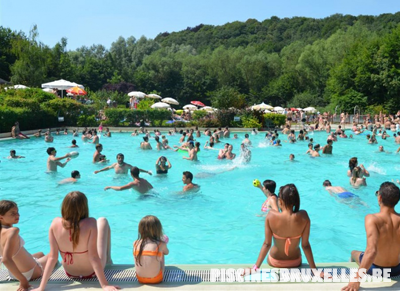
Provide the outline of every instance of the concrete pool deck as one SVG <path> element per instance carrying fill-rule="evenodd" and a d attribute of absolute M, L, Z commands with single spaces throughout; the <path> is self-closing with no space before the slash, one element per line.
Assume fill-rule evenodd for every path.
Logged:
<path fill-rule="evenodd" d="M 251 267 L 246 264 L 240 265 L 173 265 L 167 266 L 164 275 L 164 282 L 156 285 L 145 285 L 138 283 L 135 274 L 135 270 L 133 265 L 116 265 L 106 267 L 105 274 L 110 284 L 119 286 L 125 290 L 154 290 L 162 288 L 176 290 L 322 290 L 326 291 L 333 290 L 339 290 L 348 284 L 346 283 L 284 283 L 278 282 L 274 283 L 270 282 L 234 282 L 230 283 L 222 282 L 210 282 L 210 269 L 237 269 L 245 267 Z M 45 290 L 97 290 L 101 289 L 97 279 L 93 279 L 78 281 L 72 280 L 65 276 L 63 268 L 59 267 L 53 273 Z M 400 282 L 398 278 L 388 282 L 378 282 L 362 283 L 360 290 L 400 290 Z M 0 270 L 0 289 L 4 291 L 16 290 L 18 286 L 18 282 L 1 281 L 5 278 L 6 270 Z M 355 263 L 344 262 L 346 263 L 328 263 L 318 264 L 318 268 L 345 268 L 347 273 L 350 268 L 358 268 Z M 41 283 L 39 279 L 30 283 L 33 287 L 37 287 Z M 272 268 L 265 264 L 264 268 Z M 301 266 L 307 268 L 306 263 Z"/>

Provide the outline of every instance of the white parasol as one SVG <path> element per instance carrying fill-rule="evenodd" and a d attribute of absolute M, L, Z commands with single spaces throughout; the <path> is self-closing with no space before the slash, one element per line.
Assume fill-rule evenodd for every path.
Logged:
<path fill-rule="evenodd" d="M 162 99 L 162 97 L 156 94 L 148 94 L 144 97 L 155 99 Z"/>
<path fill-rule="evenodd" d="M 170 97 L 166 97 L 166 98 L 161 99 L 161 103 L 162 102 L 173 105 L 179 105 L 179 102 L 175 99 Z"/>
<path fill-rule="evenodd" d="M 155 104 L 151 105 L 151 108 L 156 109 L 166 109 L 170 108 L 170 105 L 166 103 L 162 102 L 156 102 L 158 103 L 153 103 Z"/>
<path fill-rule="evenodd" d="M 131 91 L 133 92 L 129 92 L 128 95 L 130 97 L 143 98 L 147 95 L 145 93 L 138 91 Z"/>

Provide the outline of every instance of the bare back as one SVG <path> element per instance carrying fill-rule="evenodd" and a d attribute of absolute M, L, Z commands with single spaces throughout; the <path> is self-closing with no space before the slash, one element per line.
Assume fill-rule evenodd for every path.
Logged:
<path fill-rule="evenodd" d="M 270 255 L 275 259 L 280 260 L 295 260 L 301 256 L 300 248 L 299 247 L 300 242 L 300 238 L 293 238 L 296 237 L 306 235 L 304 232 L 307 226 L 310 222 L 307 212 L 303 210 L 301 210 L 296 213 L 280 212 L 271 210 L 268 214 L 266 220 L 266 227 L 269 227 L 273 234 L 274 234 L 285 239 L 278 239 L 274 237 L 274 243 L 270 251 Z M 285 247 L 286 238 L 292 238 L 291 243 L 289 249 L 289 257 L 285 253 Z"/>
<path fill-rule="evenodd" d="M 398 265 L 400 261 L 399 257 L 400 255 L 400 215 L 396 213 L 381 213 L 372 214 L 367 216 L 366 219 L 367 237 L 371 232 L 376 231 L 378 232 L 377 244 L 377 253 L 375 258 L 374 263 L 379 266 L 389 267 Z M 370 229 L 369 225 L 370 226 L 374 229 Z"/>

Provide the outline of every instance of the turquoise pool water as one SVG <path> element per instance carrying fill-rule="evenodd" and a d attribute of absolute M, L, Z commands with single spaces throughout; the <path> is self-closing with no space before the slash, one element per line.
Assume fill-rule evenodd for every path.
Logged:
<path fill-rule="evenodd" d="M 103 190 L 104 186 L 125 184 L 131 180 L 130 176 L 117 177 L 112 170 L 94 175 L 94 171 L 105 166 L 91 164 L 95 145 L 82 143 L 81 138 L 77 139 L 80 156 L 72 161 L 55 175 L 46 174 L 47 147 L 55 146 L 59 157 L 72 150 L 68 148 L 73 139 L 71 135 L 55 136 L 54 144 L 46 144 L 43 139 L 0 141 L 0 199 L 14 200 L 18 203 L 21 216 L 19 224 L 27 249 L 32 252 L 49 252 L 48 229 L 53 218 L 60 215 L 60 206 L 63 198 L 69 191 L 79 190 L 86 194 L 89 200 L 90 215 L 94 217 L 107 216 L 112 230 L 112 255 L 115 263 L 133 263 L 132 252 L 132 243 L 137 237 L 137 226 L 142 217 L 149 214 L 157 215 L 162 223 L 166 234 L 170 237 L 170 253 L 167 258 L 167 264 L 226 264 L 255 263 L 264 238 L 264 218 L 260 216 L 261 205 L 265 199 L 261 191 L 252 185 L 253 179 L 274 179 L 279 187 L 288 183 L 295 183 L 299 190 L 301 201 L 301 209 L 307 210 L 311 219 L 311 244 L 316 262 L 335 262 L 348 261 L 352 249 L 364 250 L 366 241 L 363 223 L 365 215 L 379 210 L 374 193 L 382 182 L 398 178 L 400 156 L 394 153 L 398 147 L 392 138 L 385 140 L 378 138 L 379 144 L 392 153 L 377 153 L 378 145 L 368 145 L 364 134 L 350 139 L 340 139 L 334 145 L 333 155 L 313 159 L 306 155 L 307 142 L 292 144 L 284 142 L 281 148 L 267 146 L 262 133 L 250 137 L 253 143 L 251 163 L 242 165 L 239 160 L 233 161 L 217 160 L 217 151 L 203 149 L 199 155 L 200 162 L 196 163 L 181 159 L 184 154 L 171 151 L 143 151 L 138 148 L 142 136 L 133 137 L 126 133 L 113 133 L 112 138 L 100 137 L 104 148 L 103 152 L 113 163 L 118 152 L 124 153 L 126 162 L 155 173 L 155 162 L 160 155 L 166 155 L 173 165 L 167 176 L 141 174 L 155 187 L 151 195 L 141 196 L 132 190 L 123 191 Z M 346 172 L 348 168 L 348 159 L 356 155 L 370 172 L 372 177 L 367 178 L 368 187 L 354 191 L 366 205 L 340 203 L 323 189 L 322 182 L 329 178 L 334 185 L 339 185 L 351 190 Z M 202 186 L 199 192 L 182 195 L 182 173 L 189 169 L 196 177 L 194 181 Z M 72 170 L 80 170 L 82 179 L 74 185 L 57 186 L 58 181 L 69 176 Z M 11 148 L 27 158 L 18 160 L 8 160 L 2 157 L 7 157 Z M 324 146 L 327 135 L 324 131 L 309 136 Z M 238 155 L 244 133 L 238 133 L 239 139 L 229 139 Z M 178 143 L 180 135 L 168 136 L 170 146 Z M 239 166 L 234 171 L 220 173 L 233 165 Z M 289 153 L 295 154 L 297 162 L 289 162 Z M 203 146 L 207 138 L 202 136 L 199 140 Z M 215 147 L 221 149 L 223 142 Z M 287 138 L 281 134 L 282 141 Z M 149 140 L 154 147 L 154 140 Z"/>

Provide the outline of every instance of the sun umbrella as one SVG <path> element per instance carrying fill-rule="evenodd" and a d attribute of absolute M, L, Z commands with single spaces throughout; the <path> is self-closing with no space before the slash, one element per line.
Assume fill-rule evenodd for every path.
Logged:
<path fill-rule="evenodd" d="M 53 89 L 49 88 L 46 88 L 42 89 L 42 90 L 49 93 L 53 93 L 55 91 Z"/>
<path fill-rule="evenodd" d="M 166 103 L 162 102 L 156 102 L 158 103 L 153 103 L 155 104 L 151 105 L 151 108 L 156 109 L 166 109 L 170 108 L 170 105 Z"/>
<path fill-rule="evenodd" d="M 148 94 L 144 97 L 155 99 L 162 99 L 162 97 L 156 94 Z"/>
<path fill-rule="evenodd" d="M 68 94 L 69 93 L 70 93 L 74 95 L 87 95 L 87 92 L 79 87 L 77 86 L 71 88 L 66 90 Z"/>
<path fill-rule="evenodd" d="M 316 109 L 313 107 L 306 107 L 308 108 L 304 108 L 303 111 L 315 113 L 313 112 L 316 112 Z"/>
<path fill-rule="evenodd" d="M 279 106 L 277 106 L 272 109 L 277 112 L 281 112 L 285 111 L 285 109 Z"/>
<path fill-rule="evenodd" d="M 169 97 L 167 97 L 162 99 L 161 98 L 161 102 L 162 102 L 173 105 L 179 105 L 179 102 L 173 98 Z"/>
<path fill-rule="evenodd" d="M 197 101 L 191 101 L 190 103 L 194 105 L 203 107 L 206 105 L 202 103 L 203 102 Z"/>
<path fill-rule="evenodd" d="M 264 103 L 263 101 L 261 104 L 254 105 L 250 108 L 253 110 L 259 110 L 268 109 L 272 109 L 273 107 L 269 105 Z"/>
<path fill-rule="evenodd" d="M 64 90 L 77 86 L 82 89 L 84 89 L 84 86 L 79 84 L 62 79 L 47 83 L 44 83 L 40 86 L 43 88 L 55 88 L 59 90 Z"/>
<path fill-rule="evenodd" d="M 197 110 L 197 107 L 195 105 L 189 104 L 184 106 L 183 105 L 183 109 L 189 110 L 192 111 Z"/>
<path fill-rule="evenodd" d="M 299 109 L 295 108 L 290 108 L 290 111 L 299 111 Z"/>
<path fill-rule="evenodd" d="M 271 113 L 271 111 L 267 109 L 263 111 L 265 112 L 263 113 Z"/>
<path fill-rule="evenodd" d="M 214 108 L 213 108 L 209 106 L 206 106 L 202 108 L 199 110 L 203 110 L 209 112 L 214 112 Z"/>
<path fill-rule="evenodd" d="M 24 85 L 18 84 L 19 85 L 15 85 L 10 87 L 5 88 L 6 90 L 9 89 L 28 89 L 30 88 Z"/>
<path fill-rule="evenodd" d="M 133 91 L 129 93 L 128 94 L 129 97 L 143 98 L 147 95 L 145 93 L 138 91 Z"/>

